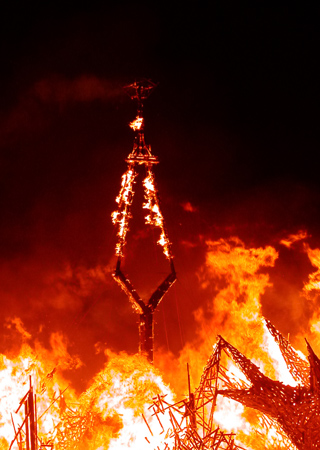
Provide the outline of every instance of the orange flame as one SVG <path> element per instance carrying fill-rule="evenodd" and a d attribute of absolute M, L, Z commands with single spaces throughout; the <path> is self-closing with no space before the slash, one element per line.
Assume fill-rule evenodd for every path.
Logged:
<path fill-rule="evenodd" d="M 118 210 L 111 214 L 113 223 L 118 225 L 118 241 L 116 245 L 116 256 L 123 256 L 123 249 L 126 242 L 126 236 L 129 229 L 129 221 L 131 217 L 130 209 L 133 199 L 134 194 L 133 187 L 137 174 L 134 168 L 134 164 L 129 164 L 128 169 L 122 177 L 122 182 L 120 192 L 116 200 L 119 206 Z M 166 258 L 171 259 L 171 254 L 170 250 L 171 244 L 165 230 L 163 215 L 160 210 L 153 172 L 149 166 L 147 169 L 147 175 L 143 182 L 145 192 L 144 195 L 145 201 L 142 207 L 150 212 L 145 217 L 145 223 L 160 229 L 160 237 L 157 243 L 161 246 L 164 254 Z"/>
<path fill-rule="evenodd" d="M 169 439 L 170 418 L 164 416 L 160 424 L 149 407 L 154 397 L 166 395 L 169 403 L 174 401 L 174 395 L 156 370 L 142 357 L 106 352 L 107 362 L 103 370 L 95 376 L 87 390 L 78 397 L 62 374 L 67 367 L 76 369 L 81 363 L 78 359 L 70 356 L 64 338 L 58 333 L 51 335 L 51 350 L 44 349 L 36 342 L 33 349 L 27 344 L 32 338 L 19 319 L 13 319 L 11 323 L 20 333 L 24 341 L 19 356 L 14 358 L 2 354 L 0 358 L 0 386 L 2 394 L 0 398 L 0 448 L 7 450 L 14 435 L 11 419 L 11 412 L 16 425 L 21 424 L 23 419 L 21 414 L 15 414 L 20 401 L 28 389 L 30 374 L 37 395 L 40 439 L 45 442 L 51 439 L 57 450 L 98 450 L 126 448 L 138 449 L 174 449 L 174 441 Z M 195 318 L 198 325 L 196 340 L 186 344 L 178 359 L 164 353 L 161 361 L 159 351 L 156 359 L 163 368 L 163 377 L 179 390 L 185 392 L 186 362 L 191 362 L 192 379 L 199 380 L 216 335 L 221 334 L 248 357 L 253 360 L 266 375 L 290 385 L 296 384 L 288 372 L 278 348 L 266 329 L 262 315 L 262 297 L 271 284 L 268 270 L 276 265 L 278 254 L 275 248 L 269 246 L 254 248 L 249 247 L 237 237 L 208 241 L 205 263 L 197 275 L 203 291 L 213 292 L 209 303 L 195 311 Z M 295 448 L 270 425 L 266 433 L 260 416 L 236 403 L 219 396 L 214 417 L 215 423 L 225 430 L 237 432 L 237 442 L 246 449 L 291 449 Z M 317 340 L 320 320 L 317 305 L 320 283 L 320 249 L 311 249 L 306 243 L 304 249 L 315 270 L 306 281 L 303 291 L 314 307 L 309 323 L 312 336 Z M 149 172 L 145 180 L 146 203 L 152 225 L 162 228 L 161 215 L 153 196 L 155 191 L 154 181 Z M 135 175 L 133 171 L 124 176 L 117 204 L 130 205 L 130 193 Z M 223 360 L 228 376 L 243 383 L 238 369 L 229 361 Z"/>
<path fill-rule="evenodd" d="M 128 231 L 128 226 L 129 220 L 131 216 L 130 211 L 130 207 L 132 203 L 134 193 L 133 189 L 133 185 L 135 181 L 136 173 L 133 165 L 129 165 L 128 169 L 122 177 L 121 188 L 118 197 L 115 199 L 119 206 L 118 210 L 112 213 L 112 220 L 114 224 L 118 224 L 118 237 L 119 239 L 116 245 L 116 256 L 123 256 L 123 248 L 125 244 L 126 240 L 126 235 Z"/>
<path fill-rule="evenodd" d="M 1 448 L 8 449 L 14 437 L 13 422 L 16 430 L 23 422 L 23 407 L 16 414 L 20 401 L 29 390 L 29 382 L 30 376 L 37 397 L 38 423 L 38 439 L 43 443 L 55 441 L 56 435 L 55 428 L 60 422 L 64 407 L 65 398 L 70 403 L 74 398 L 74 393 L 62 376 L 60 367 L 66 367 L 70 358 L 66 351 L 65 345 L 60 335 L 53 335 L 52 339 L 57 345 L 51 352 L 41 348 L 37 343 L 37 353 L 24 343 L 19 354 L 14 360 L 0 354 L 0 385 L 1 395 L 0 402 L 1 418 L 0 422 Z M 21 321 L 17 322 L 22 327 Z"/>
<path fill-rule="evenodd" d="M 157 197 L 156 192 L 154 176 L 149 166 L 147 177 L 144 179 L 143 184 L 145 188 L 145 203 L 143 204 L 143 208 L 148 209 L 149 213 L 145 218 L 145 223 L 156 227 L 160 228 L 161 234 L 159 239 L 157 243 L 162 246 L 164 254 L 169 260 L 171 256 L 170 251 L 170 242 L 165 231 L 164 225 L 164 221 L 162 213 L 161 213 Z"/>
<path fill-rule="evenodd" d="M 60 335 L 53 335 L 51 341 L 53 348 L 50 353 L 37 344 L 37 354 L 25 343 L 18 358 L 12 359 L 0 354 L 0 388 L 2 394 L 0 400 L 0 439 L 1 449 L 7 450 L 14 436 L 11 413 L 16 429 L 23 423 L 23 408 L 15 414 L 21 400 L 29 389 L 29 375 L 37 395 L 38 425 L 39 429 L 38 436 L 42 444 L 51 442 L 56 450 L 100 450 L 126 448 L 150 450 L 150 444 L 157 446 L 167 437 L 163 433 L 163 425 L 168 426 L 169 422 L 164 420 L 161 426 L 153 416 L 149 406 L 156 395 L 164 395 L 173 402 L 173 395 L 153 366 L 142 356 L 117 355 L 107 351 L 106 355 L 109 360 L 104 369 L 96 375 L 88 389 L 78 397 L 63 378 L 60 370 L 70 365 L 70 357 Z M 26 334 L 21 321 L 17 319 L 21 332 Z M 153 428 L 148 430 L 146 423 L 150 423 Z M 56 365 L 52 364 L 56 358 Z"/>
<path fill-rule="evenodd" d="M 280 243 L 288 248 L 290 248 L 295 242 L 306 239 L 308 236 L 307 232 L 304 230 L 300 230 L 298 233 L 292 234 L 287 237 L 282 239 L 280 242 Z"/>

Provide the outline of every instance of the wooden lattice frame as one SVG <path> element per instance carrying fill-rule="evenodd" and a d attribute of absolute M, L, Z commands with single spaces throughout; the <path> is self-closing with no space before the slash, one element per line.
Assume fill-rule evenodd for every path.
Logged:
<path fill-rule="evenodd" d="M 235 445 L 233 436 L 223 432 L 215 425 L 213 417 L 218 395 L 223 395 L 257 411 L 262 425 L 266 430 L 274 428 L 284 442 L 281 448 L 305 450 L 320 449 L 320 361 L 307 341 L 309 363 L 300 356 L 291 345 L 270 322 L 266 320 L 266 325 L 279 347 L 283 357 L 292 376 L 297 383 L 295 387 L 286 385 L 279 381 L 273 380 L 264 375 L 256 365 L 220 336 L 218 338 L 211 355 L 205 367 L 198 387 L 194 393 L 189 393 L 189 398 L 172 405 L 167 403 L 164 397 L 158 397 L 152 406 L 155 415 L 161 424 L 161 414 L 170 413 L 171 434 L 175 439 L 174 449 L 219 448 L 240 448 Z M 228 371 L 222 364 L 222 354 L 226 354 L 243 372 L 245 379 L 231 378 Z"/>

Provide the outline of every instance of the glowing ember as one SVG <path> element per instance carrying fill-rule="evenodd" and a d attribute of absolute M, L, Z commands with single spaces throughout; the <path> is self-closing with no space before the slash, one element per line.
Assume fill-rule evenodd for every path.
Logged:
<path fill-rule="evenodd" d="M 135 131 L 140 130 L 142 128 L 143 124 L 144 121 L 142 117 L 137 116 L 135 120 L 130 123 L 129 126 Z"/>

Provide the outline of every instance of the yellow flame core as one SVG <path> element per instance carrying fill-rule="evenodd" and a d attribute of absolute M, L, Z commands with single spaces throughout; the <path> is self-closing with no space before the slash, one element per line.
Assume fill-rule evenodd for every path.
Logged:
<path fill-rule="evenodd" d="M 164 383 L 159 373 L 144 357 L 139 355 L 131 356 L 125 354 L 117 355 L 107 351 L 108 362 L 103 369 L 96 375 L 88 389 L 78 397 L 62 377 L 59 369 L 56 365 L 52 371 L 54 355 L 38 345 L 37 354 L 25 343 L 18 358 L 12 359 L 0 354 L 0 450 L 8 450 L 15 434 L 12 422 L 13 418 L 16 429 L 23 424 L 24 416 L 24 407 L 16 414 L 20 401 L 29 390 L 31 375 L 33 389 L 37 397 L 38 437 L 42 444 L 53 444 L 55 450 L 92 450 L 133 449 L 150 450 L 162 444 L 166 437 L 161 426 L 153 415 L 150 405 L 154 396 L 163 395 L 172 403 L 174 399 L 172 392 Z M 60 350 L 60 363 L 63 368 L 69 363 L 70 356 L 66 353 L 64 348 Z M 163 419 L 162 426 L 169 429 L 169 417 Z M 17 450 L 19 444 L 15 443 L 11 449 Z M 152 435 L 146 425 L 147 421 L 152 429 Z"/>
<path fill-rule="evenodd" d="M 114 224 L 118 224 L 118 241 L 116 245 L 116 256 L 123 256 L 123 248 L 125 244 L 126 240 L 126 236 L 128 229 L 129 219 L 131 218 L 130 209 L 133 199 L 134 192 L 133 187 L 137 173 L 136 172 L 133 164 L 129 164 L 128 170 L 123 174 L 121 186 L 119 194 L 116 199 L 116 201 L 119 205 L 118 210 L 113 212 L 111 216 Z"/>
<path fill-rule="evenodd" d="M 107 351 L 109 361 L 93 380 L 91 385 L 79 398 L 73 408 L 66 412 L 62 418 L 59 430 L 58 450 L 111 450 L 132 448 L 133 449 L 150 450 L 160 445 L 166 437 L 161 434 L 160 428 L 149 407 L 153 398 L 158 395 L 166 395 L 172 401 L 173 395 L 154 368 L 144 357 L 139 355 L 131 356 L 125 354 L 117 355 Z M 146 421 L 152 425 L 152 431 L 146 440 L 148 432 Z M 149 447 L 151 442 L 154 447 Z M 170 425 L 165 422 L 166 427 Z"/>
<path fill-rule="evenodd" d="M 24 416 L 24 409 L 23 404 L 17 413 L 21 399 L 28 393 L 30 386 L 30 381 L 37 400 L 37 412 L 38 438 L 41 443 L 56 442 L 56 426 L 60 423 L 63 412 L 65 395 L 69 402 L 74 399 L 74 394 L 72 389 L 68 389 L 64 396 L 62 393 L 68 386 L 66 382 L 57 371 L 57 367 L 54 363 L 55 356 L 51 353 L 49 357 L 47 350 L 37 347 L 37 355 L 26 343 L 21 348 L 20 355 L 13 359 L 0 354 L 0 389 L 1 393 L 0 404 L 0 448 L 6 450 L 14 438 L 15 433 L 13 425 L 14 422 L 16 431 L 23 424 Z M 61 359 L 62 366 L 67 362 Z M 11 448 L 18 449 L 17 444 Z M 41 356 L 47 361 L 41 361 Z"/>
<path fill-rule="evenodd" d="M 280 239 L 280 243 L 288 248 L 290 248 L 295 242 L 306 239 L 308 236 L 307 232 L 305 230 L 301 230 L 297 232 L 299 233 L 291 234 L 281 240 Z"/>
<path fill-rule="evenodd" d="M 135 120 L 130 123 L 129 125 L 134 131 L 139 130 L 142 128 L 144 121 L 145 120 L 141 117 L 137 116 Z"/>
<path fill-rule="evenodd" d="M 0 449 L 8 450 L 14 434 L 10 413 L 18 427 L 23 421 L 22 413 L 15 414 L 20 401 L 29 389 L 29 376 L 31 375 L 37 402 L 40 438 L 50 437 L 55 446 L 55 450 L 100 450 L 129 448 L 142 450 L 163 449 L 174 449 L 174 441 L 165 441 L 170 433 L 170 418 L 161 417 L 161 426 L 149 408 L 154 396 L 165 395 L 169 404 L 173 402 L 173 395 L 151 365 L 143 358 L 135 356 L 107 354 L 108 360 L 104 368 L 93 380 L 88 390 L 78 398 L 69 387 L 65 393 L 63 402 L 58 396 L 69 385 L 63 378 L 60 368 L 78 367 L 78 362 L 69 363 L 70 358 L 61 337 L 53 335 L 50 342 L 53 350 L 49 352 L 36 345 L 36 352 L 24 344 L 17 359 L 0 354 Z M 198 275 L 204 289 L 213 284 L 218 288 L 206 310 L 196 310 L 195 319 L 199 326 L 197 340 L 186 345 L 178 360 L 165 354 L 163 358 L 164 376 L 172 372 L 172 383 L 181 384 L 185 390 L 185 368 L 179 382 L 177 366 L 185 367 L 187 361 L 192 362 L 191 372 L 201 371 L 209 354 L 208 343 L 218 332 L 258 365 L 264 373 L 271 378 L 279 379 L 288 384 L 295 384 L 287 372 L 278 350 L 269 336 L 262 320 L 261 309 L 261 297 L 271 283 L 266 271 L 275 265 L 278 255 L 274 247 L 249 248 L 238 237 L 207 242 L 206 262 Z M 224 429 L 237 432 L 238 439 L 246 449 L 263 450 L 294 449 L 291 445 L 270 426 L 266 435 L 263 426 L 252 411 L 219 397 L 214 419 Z M 314 279 L 319 276 L 320 264 L 320 250 L 304 247 L 315 270 L 305 286 L 318 295 Z M 117 199 L 119 205 L 129 201 L 128 185 L 133 186 L 134 175 L 134 171 L 123 177 L 122 190 Z M 222 361 L 230 380 L 236 384 L 245 382 L 237 368 Z M 313 332 L 319 335 L 320 326 L 319 309 L 317 308 L 309 324 Z M 32 338 L 18 318 L 13 322 L 25 342 Z M 154 180 L 147 175 L 145 189 L 151 197 L 155 191 Z M 157 215 L 160 209 L 146 197 L 147 209 Z M 143 416 L 149 424 L 149 431 Z"/>

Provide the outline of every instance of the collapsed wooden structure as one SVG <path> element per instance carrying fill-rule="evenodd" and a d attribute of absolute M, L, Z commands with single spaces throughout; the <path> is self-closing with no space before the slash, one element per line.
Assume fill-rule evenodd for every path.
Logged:
<path fill-rule="evenodd" d="M 97 426 L 96 419 L 96 415 L 87 410 L 83 412 L 80 408 L 74 409 L 67 407 L 61 419 L 61 423 L 56 428 L 57 435 L 56 440 L 58 443 L 55 450 L 74 450 L 80 447 L 83 440 L 94 433 L 94 426 Z"/>
<path fill-rule="evenodd" d="M 15 412 L 16 414 L 22 409 L 24 418 L 18 427 L 12 420 L 15 435 L 10 445 L 9 450 L 13 450 L 17 448 L 19 450 L 74 450 L 78 448 L 84 437 L 89 435 L 94 432 L 95 421 L 97 414 L 93 414 L 88 409 L 82 410 L 78 404 L 76 410 L 65 405 L 63 413 L 60 420 L 45 441 L 41 439 L 38 433 L 38 422 L 39 420 L 37 412 L 36 395 L 30 381 L 30 387 L 28 392 L 21 400 L 18 408 Z M 49 407 L 45 413 L 49 411 L 51 406 L 60 398 L 53 399 Z"/>
<path fill-rule="evenodd" d="M 219 395 L 235 400 L 247 407 L 252 408 L 260 413 L 260 421 L 267 429 L 273 427 L 280 436 L 282 443 L 281 448 L 305 450 L 320 449 L 320 360 L 307 342 L 309 363 L 298 355 L 292 346 L 270 322 L 266 320 L 266 325 L 279 347 L 288 368 L 293 378 L 297 382 L 297 386 L 293 387 L 272 379 L 263 374 L 257 366 L 223 338 L 219 336 L 202 375 L 200 383 L 194 394 L 189 395 L 189 399 L 170 405 L 165 402 L 165 398 L 156 398 L 153 407 L 154 413 L 159 417 L 167 411 L 170 415 L 172 431 L 175 437 L 175 443 L 174 450 L 203 448 L 235 448 L 232 438 L 227 447 L 218 447 L 231 437 L 221 431 L 215 435 L 217 428 L 214 424 L 214 415 L 217 399 Z M 234 362 L 246 377 L 236 378 L 222 365 L 222 354 Z M 182 416 L 182 421 L 177 420 L 177 412 Z M 211 443 L 207 446 L 210 439 L 214 440 L 216 447 Z"/>
<path fill-rule="evenodd" d="M 164 450 L 191 450 L 195 449 L 212 450 L 244 450 L 244 448 L 235 444 L 233 433 L 227 433 L 222 431 L 219 427 L 214 424 L 212 413 L 214 409 L 214 401 L 212 401 L 212 396 L 208 404 L 204 403 L 205 397 L 199 396 L 199 390 L 194 394 L 189 392 L 189 398 L 178 402 L 174 404 L 169 404 L 164 397 L 158 396 L 152 405 L 153 415 L 156 416 L 159 423 L 166 435 L 168 442 L 164 442 Z M 171 426 L 170 430 L 165 430 L 161 422 L 162 416 L 169 413 Z M 209 405 L 210 411 L 208 415 L 204 410 L 205 405 Z M 152 429 L 148 426 L 151 434 L 152 434 Z M 146 437 L 147 442 L 149 437 Z"/>

